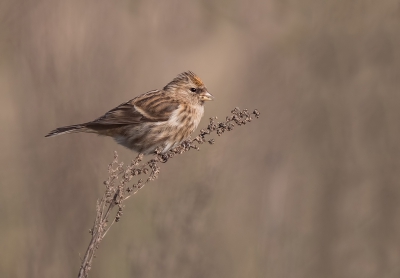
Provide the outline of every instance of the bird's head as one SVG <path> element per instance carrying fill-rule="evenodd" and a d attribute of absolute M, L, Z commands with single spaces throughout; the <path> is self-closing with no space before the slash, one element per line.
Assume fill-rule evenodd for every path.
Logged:
<path fill-rule="evenodd" d="M 187 97 L 192 101 L 203 105 L 205 101 L 210 101 L 214 99 L 214 96 L 210 94 L 201 79 L 197 75 L 190 71 L 187 71 L 180 74 L 164 87 L 164 91 L 175 91 Z"/>

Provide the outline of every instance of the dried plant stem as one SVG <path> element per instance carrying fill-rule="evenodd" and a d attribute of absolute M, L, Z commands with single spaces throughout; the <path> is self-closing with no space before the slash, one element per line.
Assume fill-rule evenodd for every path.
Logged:
<path fill-rule="evenodd" d="M 105 230 L 108 221 L 108 217 L 111 211 L 115 205 L 115 202 L 110 202 L 106 211 L 104 211 L 106 203 L 104 197 L 100 200 L 101 206 L 101 213 L 96 216 L 92 229 L 90 231 L 92 237 L 82 262 L 78 277 L 88 277 L 88 273 L 90 270 L 92 261 L 95 255 L 95 251 L 99 248 L 99 244 L 116 220 L 114 219 L 109 227 Z M 99 208 L 99 202 L 98 205 Z"/>
<path fill-rule="evenodd" d="M 224 122 L 216 122 L 217 118 L 211 118 L 209 124 L 206 129 L 202 129 L 197 137 L 185 141 L 179 146 L 165 153 L 160 153 L 161 147 L 155 151 L 153 158 L 146 162 L 143 162 L 143 155 L 139 154 L 128 166 L 124 167 L 123 164 L 118 162 L 118 154 L 114 152 L 114 160 L 109 165 L 108 169 L 109 175 L 108 179 L 104 183 L 105 187 L 105 191 L 101 199 L 97 201 L 96 210 L 96 217 L 90 232 L 92 237 L 82 261 L 78 276 L 78 278 L 86 278 L 91 268 L 93 259 L 98 248 L 102 240 L 108 232 L 114 223 L 119 221 L 123 213 L 123 202 L 134 195 L 148 183 L 158 178 L 160 170 L 160 163 L 165 163 L 176 155 L 186 152 L 192 149 L 199 150 L 198 144 L 206 142 L 205 137 L 215 131 L 219 137 L 227 131 L 231 131 L 236 125 L 240 126 L 252 121 L 252 116 L 247 109 L 242 110 L 236 108 L 231 111 L 232 115 L 227 117 Z M 139 176 L 140 174 L 148 177 L 144 180 L 140 178 L 136 183 L 129 185 L 134 177 Z M 109 226 L 108 224 L 110 215 L 114 207 L 118 206 L 118 209 Z M 258 119 L 260 113 L 255 109 L 252 114 Z M 209 139 L 207 143 L 214 144 L 214 139 Z M 120 178 L 119 183 L 115 182 Z"/>

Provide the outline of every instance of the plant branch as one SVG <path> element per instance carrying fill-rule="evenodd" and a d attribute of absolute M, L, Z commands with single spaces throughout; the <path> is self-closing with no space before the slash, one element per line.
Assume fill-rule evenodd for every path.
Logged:
<path fill-rule="evenodd" d="M 89 231 L 92 237 L 82 260 L 81 266 L 79 271 L 78 278 L 87 278 L 92 265 L 93 260 L 102 240 L 108 232 L 113 224 L 119 221 L 123 215 L 124 201 L 128 199 L 134 195 L 148 183 L 157 179 L 160 172 L 160 163 L 165 163 L 176 156 L 184 153 L 192 149 L 200 150 L 198 145 L 207 142 L 214 145 L 215 140 L 211 139 L 207 141 L 206 137 L 215 132 L 220 136 L 226 132 L 233 130 L 236 125 L 241 126 L 252 121 L 252 116 L 257 118 L 261 115 L 256 109 L 250 114 L 247 109 L 241 110 L 237 108 L 231 111 L 231 115 L 226 117 L 226 120 L 222 122 L 217 122 L 217 117 L 211 118 L 207 128 L 201 129 L 199 135 L 193 139 L 189 139 L 185 141 L 177 147 L 165 153 L 161 153 L 162 147 L 156 149 L 152 158 L 148 162 L 143 162 L 143 154 L 138 154 L 136 158 L 132 160 L 128 166 L 124 167 L 124 164 L 118 162 L 118 154 L 114 151 L 114 158 L 108 167 L 109 178 L 104 182 L 105 190 L 102 197 L 97 201 L 96 208 L 96 217 L 92 227 Z M 109 218 L 112 211 L 117 205 L 118 209 L 110 225 L 108 227 Z M 147 177 L 143 179 L 140 178 L 130 186 L 132 179 L 142 175 Z"/>

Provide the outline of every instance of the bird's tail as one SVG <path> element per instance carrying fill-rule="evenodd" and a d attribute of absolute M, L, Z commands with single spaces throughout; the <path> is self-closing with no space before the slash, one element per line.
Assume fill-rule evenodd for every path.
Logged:
<path fill-rule="evenodd" d="M 76 124 L 78 125 L 73 125 L 62 127 L 60 127 L 48 133 L 45 137 L 51 137 L 55 136 L 69 133 L 86 132 L 91 132 L 91 130 L 86 127 L 86 124 Z"/>

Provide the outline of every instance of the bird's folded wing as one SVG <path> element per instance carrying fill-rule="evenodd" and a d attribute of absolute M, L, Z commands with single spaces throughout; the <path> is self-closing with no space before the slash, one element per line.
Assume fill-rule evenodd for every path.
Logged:
<path fill-rule="evenodd" d="M 171 115 L 178 107 L 179 103 L 166 95 L 164 91 L 152 91 L 122 104 L 111 110 L 101 117 L 87 124 L 92 125 L 107 125 L 114 126 L 132 124 L 137 124 L 145 122 L 154 122 L 167 121 Z"/>

